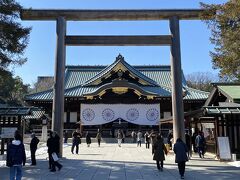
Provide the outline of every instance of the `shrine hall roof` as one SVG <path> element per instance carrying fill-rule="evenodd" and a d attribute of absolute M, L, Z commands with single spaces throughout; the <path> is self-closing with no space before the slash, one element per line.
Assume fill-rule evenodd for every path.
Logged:
<path fill-rule="evenodd" d="M 65 75 L 65 97 L 81 97 L 87 94 L 94 92 L 98 90 L 100 86 L 97 82 L 99 82 L 104 77 L 110 76 L 112 71 L 116 72 L 117 68 L 121 69 L 126 70 L 130 73 L 136 78 L 140 79 L 144 84 L 137 85 L 144 91 L 149 93 L 156 94 L 160 97 L 171 97 L 171 70 L 170 66 L 166 65 L 144 65 L 132 66 L 123 59 L 116 59 L 111 65 L 107 66 L 66 66 Z M 185 95 L 183 100 L 206 100 L 209 93 L 191 88 L 188 87 L 183 73 L 182 74 L 182 82 L 183 90 Z M 51 101 L 53 98 L 53 93 L 52 89 L 45 91 L 27 95 L 24 100 L 35 101 Z"/>

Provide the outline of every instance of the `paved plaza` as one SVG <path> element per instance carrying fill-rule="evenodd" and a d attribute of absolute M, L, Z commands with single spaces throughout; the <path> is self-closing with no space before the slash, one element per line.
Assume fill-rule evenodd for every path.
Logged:
<path fill-rule="evenodd" d="M 159 172 L 156 167 L 155 162 L 152 160 L 151 149 L 145 149 L 145 146 L 140 147 L 136 147 L 136 144 L 123 144 L 122 147 L 118 147 L 117 144 L 107 143 L 109 144 L 103 143 L 99 148 L 95 142 L 88 148 L 85 143 L 80 145 L 80 154 L 71 154 L 70 148 L 71 148 L 70 144 L 64 146 L 64 158 L 60 160 L 63 165 L 62 171 L 53 172 L 49 172 L 46 150 L 38 154 L 37 159 L 37 166 L 30 166 L 30 162 L 29 158 L 26 165 L 24 168 L 23 180 L 76 180 L 74 179 L 81 180 L 173 180 L 180 179 L 179 176 L 177 167 L 174 161 L 174 155 L 171 151 L 165 159 L 163 172 Z M 207 154 L 205 159 L 201 159 L 194 155 L 191 160 L 187 162 L 185 179 L 194 180 L 240 180 L 240 168 L 228 165 L 227 163 L 214 160 L 213 156 Z M 9 168 L 3 165 L 0 169 L 0 180 L 9 180 Z"/>

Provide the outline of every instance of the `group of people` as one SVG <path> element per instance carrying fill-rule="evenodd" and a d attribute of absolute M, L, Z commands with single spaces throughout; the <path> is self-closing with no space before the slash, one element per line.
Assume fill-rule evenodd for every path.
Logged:
<path fill-rule="evenodd" d="M 82 134 L 81 133 L 79 128 L 77 128 L 76 131 L 75 130 L 72 134 L 72 145 L 71 150 L 72 154 L 74 154 L 74 150 L 75 148 L 75 153 L 78 154 L 79 152 L 79 146 L 81 143 Z M 89 132 L 87 130 L 86 135 L 85 137 L 86 139 L 87 148 L 88 146 L 89 148 L 92 141 L 91 140 L 91 136 Z M 99 148 L 101 144 L 101 140 L 102 136 L 100 131 L 99 128 L 96 135 L 96 139 L 98 143 Z"/>
<path fill-rule="evenodd" d="M 25 148 L 19 131 L 16 131 L 14 135 L 14 139 L 9 145 L 7 151 L 7 166 L 10 167 L 10 179 L 15 179 L 13 178 L 21 179 L 22 175 L 22 166 L 24 166 L 26 162 Z M 167 155 L 168 151 L 164 143 L 163 138 L 160 134 L 156 134 L 152 129 L 151 133 L 145 132 L 144 136 L 146 147 L 148 150 L 151 143 L 152 147 L 153 160 L 155 160 L 159 171 L 163 171 L 163 162 L 165 159 L 165 155 Z M 181 138 L 178 138 L 172 149 L 176 155 L 175 156 L 175 161 L 178 165 L 179 173 L 182 179 L 184 179 L 185 165 L 189 158 L 189 151 L 191 147 L 187 144 L 190 144 L 190 136 L 186 133 L 186 144 L 185 144 Z M 56 172 L 56 166 L 60 171 L 63 166 L 58 162 L 60 147 L 60 138 L 55 131 L 50 131 L 48 140 L 47 141 L 48 152 L 49 162 L 49 168 L 51 172 Z M 194 143 L 200 158 L 204 158 L 204 154 L 205 140 L 203 133 L 199 132 L 197 136 L 194 137 Z M 71 152 L 74 153 L 74 148 L 77 155 L 79 152 L 79 144 L 81 144 L 81 136 L 82 138 L 79 127 L 77 130 L 72 133 L 72 143 Z M 39 141 L 39 140 L 34 133 L 30 136 L 32 137 L 30 144 L 31 159 L 32 166 L 36 166 L 36 160 L 35 155 Z M 141 146 L 142 136 L 143 138 L 142 132 L 139 130 L 138 132 L 132 131 L 131 135 L 135 144 L 137 141 L 137 146 Z M 121 130 L 118 130 L 116 135 L 118 142 L 119 147 L 121 147 L 123 136 Z M 91 137 L 89 133 L 90 132 L 86 132 L 86 141 L 88 148 L 91 143 Z M 101 137 L 101 133 L 99 128 L 97 132 L 96 138 L 98 142 L 98 146 L 100 147 Z"/>
<path fill-rule="evenodd" d="M 9 168 L 10 166 L 10 179 L 21 179 L 22 175 L 22 166 L 25 166 L 26 160 L 25 146 L 24 146 L 22 137 L 19 131 L 17 129 L 14 134 L 14 139 L 8 146 L 7 153 L 6 164 Z M 31 165 L 34 166 L 36 165 L 36 159 L 35 155 L 37 148 L 38 142 L 39 144 L 39 139 L 36 137 L 34 133 L 32 133 L 31 138 L 32 138 L 30 143 L 31 161 L 32 162 Z"/>
<path fill-rule="evenodd" d="M 141 143 L 143 138 L 143 136 L 145 141 L 146 147 L 148 150 L 150 146 L 151 143 L 152 147 L 152 150 L 153 158 L 156 162 L 157 168 L 159 171 L 163 171 L 163 168 L 165 157 L 168 153 L 168 151 L 164 143 L 163 137 L 159 134 L 155 133 L 153 129 L 151 132 L 146 131 L 144 135 L 142 133 L 140 129 L 137 133 L 135 131 L 131 131 L 132 143 L 137 143 L 137 147 L 140 146 L 141 148 Z M 188 139 L 186 135 L 186 142 L 185 144 L 181 138 L 177 139 L 173 147 L 172 148 L 173 140 L 173 134 L 171 130 L 168 136 L 168 144 L 169 142 L 171 148 L 175 154 L 175 161 L 178 165 L 179 172 L 181 180 L 182 179 L 184 179 L 185 167 L 186 161 L 188 161 L 189 157 L 189 153 L 190 147 L 187 146 Z M 121 146 L 121 142 L 122 134 L 120 130 L 118 130 L 117 134 L 118 144 L 120 148 Z"/>
<path fill-rule="evenodd" d="M 23 139 L 19 131 L 17 130 L 14 134 L 14 138 L 8 146 L 7 151 L 6 165 L 11 168 L 10 169 L 10 178 L 11 180 L 17 178 L 15 179 L 19 180 L 22 178 L 22 166 L 25 166 L 26 160 L 26 158 L 25 147 L 23 143 Z M 48 152 L 49 162 L 49 168 L 51 172 L 55 172 L 56 170 L 56 165 L 58 168 L 58 170 L 61 170 L 62 166 L 58 161 L 60 146 L 60 137 L 53 131 L 51 131 L 49 137 L 47 141 Z M 30 149 L 31 155 L 31 164 L 32 166 L 36 166 L 36 152 L 39 141 L 39 140 L 35 135 L 33 132 L 31 135 Z"/>
<path fill-rule="evenodd" d="M 155 160 L 157 165 L 157 169 L 160 171 L 163 171 L 163 168 L 165 157 L 168 153 L 168 151 L 164 143 L 162 136 L 159 133 L 153 140 L 152 148 L 153 160 Z M 175 154 L 175 161 L 178 165 L 179 172 L 181 179 L 184 179 L 185 168 L 185 164 L 187 160 L 188 162 L 188 158 L 187 154 L 189 150 L 187 147 L 187 145 L 183 142 L 181 138 L 179 138 L 175 141 L 177 142 L 174 144 L 173 150 Z"/>
<path fill-rule="evenodd" d="M 137 133 L 134 131 L 131 132 L 132 143 L 137 143 L 137 147 L 140 146 L 140 148 L 143 140 L 143 135 L 140 129 Z M 144 137 L 144 141 L 147 149 L 151 148 L 150 147 L 150 144 L 152 140 L 155 136 L 153 129 L 150 134 L 148 131 L 145 132 Z"/>
<path fill-rule="evenodd" d="M 177 139 L 174 145 L 173 144 L 173 133 L 171 129 L 167 137 L 167 141 L 170 146 L 169 150 L 170 149 L 172 149 L 175 154 L 175 161 L 178 165 L 179 172 L 181 179 L 184 179 L 185 168 L 185 164 L 190 158 L 191 145 L 190 138 L 191 138 L 189 134 L 187 132 L 185 135 L 185 144 L 181 138 Z M 152 148 L 153 160 L 155 160 L 157 165 L 157 169 L 160 171 L 163 171 L 163 162 L 165 159 L 165 155 L 167 155 L 168 151 L 164 143 L 163 138 L 160 134 L 157 134 L 152 130 L 150 134 L 147 131 L 144 136 L 145 138 L 146 148 L 149 148 L 149 143 L 153 144 L 152 145 Z M 204 158 L 205 148 L 206 144 L 203 132 L 200 131 L 197 136 L 194 137 L 194 141 L 193 144 L 194 144 L 196 148 L 196 152 L 198 152 L 200 158 Z M 131 134 L 133 139 L 135 131 L 134 133 L 134 130 Z"/>

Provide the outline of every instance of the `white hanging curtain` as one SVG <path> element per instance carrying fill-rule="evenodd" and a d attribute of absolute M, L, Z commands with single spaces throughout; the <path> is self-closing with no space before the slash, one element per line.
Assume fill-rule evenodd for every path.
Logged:
<path fill-rule="evenodd" d="M 81 104 L 81 124 L 84 125 L 98 125 L 108 123 L 120 118 L 131 123 L 137 124 L 140 125 L 157 125 L 159 124 L 160 116 L 160 104 Z"/>

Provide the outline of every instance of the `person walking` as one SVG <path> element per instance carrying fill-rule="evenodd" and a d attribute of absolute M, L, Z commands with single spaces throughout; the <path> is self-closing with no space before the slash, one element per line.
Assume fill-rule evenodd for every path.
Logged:
<path fill-rule="evenodd" d="M 158 134 L 157 139 L 154 144 L 153 147 L 153 160 L 156 160 L 157 168 L 159 171 L 163 171 L 163 162 L 165 159 L 165 155 L 167 155 L 167 153 L 168 153 L 166 148 L 163 142 L 163 139 L 160 134 L 159 136 Z M 160 167 L 160 163 L 161 161 L 161 165 Z"/>
<path fill-rule="evenodd" d="M 91 137 L 88 131 L 86 133 L 86 139 L 87 147 L 90 147 L 91 141 Z"/>
<path fill-rule="evenodd" d="M 60 144 L 60 139 L 58 135 L 54 131 L 50 131 L 50 136 L 48 140 L 47 141 L 48 152 L 49 158 L 49 168 L 51 172 L 55 172 L 56 170 L 56 166 L 57 166 L 59 171 L 61 170 L 62 166 L 58 161 L 59 152 Z"/>
<path fill-rule="evenodd" d="M 198 153 L 200 158 L 204 158 L 204 152 L 205 144 L 205 140 L 204 136 L 202 132 L 199 132 L 198 136 L 196 136 L 195 142 L 197 150 L 198 150 Z"/>
<path fill-rule="evenodd" d="M 14 180 L 16 177 L 16 180 L 21 180 L 22 176 L 22 165 L 25 166 L 26 159 L 25 148 L 23 142 L 22 144 L 22 139 L 20 134 L 17 130 L 14 135 L 14 140 L 8 145 L 7 152 L 6 164 L 9 168 L 10 166 L 10 180 Z"/>
<path fill-rule="evenodd" d="M 53 133 L 51 130 L 49 133 L 49 137 L 47 141 L 48 153 L 49 167 L 50 171 L 52 168 L 52 156 L 51 158 L 52 154 L 53 149 L 52 151 L 53 147 Z"/>
<path fill-rule="evenodd" d="M 187 155 L 188 149 L 186 145 L 182 140 L 181 138 L 180 139 L 179 137 L 174 145 L 173 150 L 175 154 L 175 161 L 178 165 L 179 172 L 181 180 L 182 179 L 184 179 L 185 168 L 185 164 L 188 159 Z"/>
<path fill-rule="evenodd" d="M 99 129 L 98 130 L 96 137 L 96 138 L 98 142 L 98 146 L 100 147 L 101 139 L 101 133 Z"/>
<path fill-rule="evenodd" d="M 196 145 L 196 138 L 197 134 L 198 133 L 194 132 L 191 138 L 191 140 L 193 148 L 194 153 L 197 153 L 198 151 Z"/>
<path fill-rule="evenodd" d="M 167 141 L 169 145 L 170 149 L 172 149 L 172 145 L 173 135 L 173 131 L 171 130 L 169 130 L 169 132 L 167 136 Z"/>
<path fill-rule="evenodd" d="M 133 131 L 131 132 L 132 142 L 132 143 L 136 143 L 136 133 L 137 132 Z"/>
<path fill-rule="evenodd" d="M 139 130 L 137 134 L 137 148 L 140 144 L 140 148 L 141 146 L 142 136 L 142 132 Z"/>
<path fill-rule="evenodd" d="M 118 146 L 121 147 L 122 140 L 123 136 L 120 130 L 121 129 L 118 129 L 117 136 Z"/>
<path fill-rule="evenodd" d="M 148 131 L 146 131 L 146 134 L 145 132 L 144 136 L 146 147 L 146 149 L 149 149 L 150 143 L 150 139 Z"/>
<path fill-rule="evenodd" d="M 69 131 L 65 130 L 63 135 L 64 137 L 64 143 L 67 143 L 68 139 L 68 132 Z"/>
<path fill-rule="evenodd" d="M 153 152 L 153 146 L 156 140 L 156 136 L 157 138 L 156 134 L 152 128 L 150 135 L 149 133 L 149 136 L 152 149 L 152 154 Z"/>
<path fill-rule="evenodd" d="M 123 130 L 121 130 L 122 136 L 122 143 L 126 142 L 125 141 L 125 134 Z"/>
<path fill-rule="evenodd" d="M 79 145 L 81 142 L 81 137 L 80 130 L 78 127 L 74 133 L 73 131 L 72 138 L 72 144 L 71 151 L 73 155 L 74 153 L 74 149 L 76 146 L 76 154 L 78 154 L 79 150 Z"/>
<path fill-rule="evenodd" d="M 190 136 L 188 132 L 186 132 L 185 135 L 185 140 L 188 150 L 188 154 L 187 152 L 188 159 L 190 159 L 192 150 L 191 151 L 191 147 Z"/>
<path fill-rule="evenodd" d="M 35 155 L 37 148 L 38 142 L 39 144 L 39 140 L 36 136 L 35 133 L 32 133 L 31 136 L 32 140 L 31 138 L 30 146 L 31 158 L 31 163 L 32 161 L 31 165 L 34 166 L 36 165 L 36 159 Z"/>

